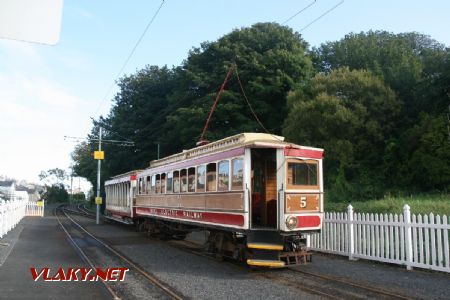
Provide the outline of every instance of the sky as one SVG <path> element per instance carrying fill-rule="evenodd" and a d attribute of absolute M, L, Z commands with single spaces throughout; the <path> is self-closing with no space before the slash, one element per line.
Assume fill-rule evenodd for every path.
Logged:
<path fill-rule="evenodd" d="M 120 76 L 133 73 L 147 65 L 180 65 L 192 47 L 198 47 L 203 41 L 213 41 L 235 29 L 252 25 L 257 22 L 284 22 L 303 8 L 313 3 L 310 7 L 285 24 L 299 31 L 322 14 L 342 1 L 338 0 L 297 1 L 233 0 L 166 0 L 159 13 L 129 61 L 122 75 L 118 73 L 147 24 L 161 4 L 161 0 L 108 0 L 65 0 L 63 6 L 60 40 L 53 46 L 0 39 L 0 175 L 37 182 L 40 171 L 58 167 L 68 170 L 72 162 L 70 156 L 76 143 L 64 139 L 64 136 L 85 137 L 90 130 L 93 118 L 108 114 L 114 94 L 118 91 L 115 81 Z M 384 1 L 345 0 L 341 5 L 302 31 L 302 37 L 313 47 L 325 42 L 339 40 L 349 33 L 373 30 L 387 30 L 395 33 L 416 31 L 425 34 L 450 47 L 449 21 L 450 1 Z"/>

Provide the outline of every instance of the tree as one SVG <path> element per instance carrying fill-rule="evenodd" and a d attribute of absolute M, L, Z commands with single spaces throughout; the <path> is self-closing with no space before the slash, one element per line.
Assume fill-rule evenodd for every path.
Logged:
<path fill-rule="evenodd" d="M 43 182 L 47 185 L 59 184 L 64 186 L 64 182 L 68 177 L 65 170 L 64 170 L 57 168 L 53 168 L 55 169 L 50 169 L 46 171 L 41 171 L 41 172 L 38 176 L 40 180 L 41 181 L 45 181 Z"/>
<path fill-rule="evenodd" d="M 326 43 L 312 51 L 313 61 L 317 71 L 325 74 L 343 67 L 347 67 L 351 70 L 366 69 L 370 71 L 381 79 L 394 90 L 401 104 L 400 112 L 393 121 L 396 129 L 391 135 L 386 137 L 386 145 L 383 155 L 383 174 L 389 174 L 389 181 L 390 188 L 401 191 L 405 189 L 409 193 L 416 191 L 443 190 L 445 186 L 440 179 L 445 178 L 446 170 L 446 164 L 433 163 L 425 164 L 427 156 L 437 158 L 441 162 L 445 161 L 442 150 L 448 148 L 448 141 L 442 138 L 444 128 L 442 122 L 448 107 L 450 91 L 450 49 L 425 35 L 417 33 L 405 33 L 395 34 L 384 31 L 370 31 L 366 33 L 350 33 L 340 40 Z M 430 139 L 422 138 L 425 133 L 428 137 L 433 136 L 433 144 L 429 143 Z M 441 172 L 445 176 L 438 176 Z"/>
<path fill-rule="evenodd" d="M 307 43 L 296 33 L 287 27 L 281 26 L 275 23 L 259 23 L 247 28 L 237 29 L 214 42 L 203 43 L 201 47 L 193 49 L 179 71 L 182 79 L 172 100 L 181 104 L 169 116 L 165 128 L 167 144 L 174 145 L 171 152 L 193 147 L 198 140 L 206 119 L 211 108 L 217 91 L 231 65 L 236 63 L 245 91 L 257 114 L 267 129 L 273 133 L 281 133 L 283 121 L 287 114 L 286 95 L 293 88 L 302 84 L 312 75 L 312 64 L 306 53 Z M 242 96 L 236 77 L 234 75 L 228 83 L 210 124 L 207 136 L 208 140 L 215 140 L 245 131 L 263 131 L 260 125 L 256 122 Z"/>
<path fill-rule="evenodd" d="M 46 190 L 42 196 L 43 199 L 48 203 L 53 203 L 68 202 L 69 198 L 69 195 L 65 188 L 63 184 L 57 183 L 50 186 L 46 186 Z"/>
<path fill-rule="evenodd" d="M 400 109 L 400 103 L 391 89 L 381 80 L 371 72 L 363 70 L 350 70 L 346 67 L 332 71 L 328 74 L 317 74 L 308 85 L 289 94 L 288 99 L 290 111 L 285 123 L 283 132 L 287 139 L 303 145 L 319 146 L 325 148 L 326 157 L 325 172 L 326 186 L 336 193 L 330 193 L 331 198 L 340 196 L 341 200 L 352 198 L 373 198 L 381 195 L 385 186 L 384 181 L 386 177 L 383 170 L 383 154 L 386 147 L 386 142 L 392 134 L 395 118 L 398 114 Z M 347 189 L 346 194 L 343 189 Z"/>
<path fill-rule="evenodd" d="M 150 160 L 156 159 L 157 144 L 160 144 L 161 155 L 168 155 L 195 146 L 213 102 L 216 93 L 232 63 L 236 63 L 246 92 L 258 115 L 266 127 L 274 133 L 280 133 L 283 120 L 287 114 L 286 94 L 294 87 L 303 83 L 312 73 L 312 63 L 306 55 L 307 44 L 301 38 L 299 34 L 286 27 L 273 23 L 260 23 L 248 28 L 237 29 L 214 42 L 205 42 L 198 48 L 194 48 L 180 67 L 169 68 L 165 67 L 149 66 L 131 75 L 125 76 L 119 80 L 120 91 L 114 98 L 114 105 L 108 116 L 102 117 L 95 122 L 88 139 L 97 138 L 98 125 L 104 129 L 104 139 L 129 140 L 135 142 L 135 147 L 122 147 L 105 143 L 103 147 L 105 151 L 105 159 L 102 165 L 102 179 L 128 171 L 147 167 Z M 227 86 L 211 122 L 207 138 L 213 140 L 245 131 L 261 131 L 261 127 L 256 123 L 240 92 L 235 76 Z M 97 146 L 96 142 L 90 141 L 78 145 L 73 152 L 74 170 L 77 175 L 85 177 L 95 186 L 96 182 L 96 164 L 91 155 Z"/>
<path fill-rule="evenodd" d="M 404 103 L 399 124 L 404 124 L 408 127 L 414 122 L 421 110 L 425 110 L 429 107 L 435 107 L 435 100 L 426 96 L 428 90 L 421 87 L 437 76 L 442 67 L 447 52 L 445 46 L 425 35 L 413 32 L 396 34 L 385 31 L 371 31 L 364 33 L 350 33 L 340 40 L 326 43 L 312 50 L 314 65 L 318 71 L 327 73 L 332 70 L 348 66 L 350 70 L 361 69 L 367 69 L 384 80 L 398 95 Z"/>

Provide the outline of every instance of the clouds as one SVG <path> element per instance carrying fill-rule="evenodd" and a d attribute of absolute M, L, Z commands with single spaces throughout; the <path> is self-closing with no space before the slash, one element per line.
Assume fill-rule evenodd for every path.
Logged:
<path fill-rule="evenodd" d="M 20 179 L 36 180 L 40 171 L 55 167 L 66 168 L 70 165 L 70 153 L 73 148 L 73 144 L 64 142 L 63 135 L 84 135 L 83 128 L 79 127 L 80 120 L 88 120 L 89 118 L 85 108 L 89 100 L 80 96 L 61 82 L 58 77 L 52 75 L 48 64 L 35 46 L 28 44 L 20 45 L 16 42 L 10 43 L 0 42 L 0 169 L 0 173 Z"/>

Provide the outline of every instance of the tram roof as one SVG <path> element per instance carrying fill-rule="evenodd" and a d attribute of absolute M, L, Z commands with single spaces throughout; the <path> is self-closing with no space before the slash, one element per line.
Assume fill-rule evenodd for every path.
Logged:
<path fill-rule="evenodd" d="M 109 177 L 111 178 L 107 180 L 106 179 L 105 184 L 119 183 L 118 182 L 128 181 L 130 177 L 130 176 L 135 175 L 142 171 L 143 170 L 135 170 L 131 171 L 113 176 Z"/>
<path fill-rule="evenodd" d="M 184 160 L 203 156 L 205 155 L 235 148 L 254 146 L 266 147 L 283 148 L 287 146 L 294 148 L 306 148 L 319 150 L 319 148 L 314 148 L 306 147 L 286 142 L 284 137 L 265 133 L 241 133 L 236 135 L 235 135 L 200 146 L 171 155 L 158 160 L 154 160 L 150 161 L 150 166 L 151 168 L 169 164 Z"/>

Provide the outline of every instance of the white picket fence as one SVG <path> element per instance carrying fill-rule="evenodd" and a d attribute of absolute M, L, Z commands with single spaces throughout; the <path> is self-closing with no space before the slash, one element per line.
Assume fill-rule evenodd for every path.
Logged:
<path fill-rule="evenodd" d="M 409 205 L 405 205 L 403 214 L 374 214 L 354 213 L 353 208 L 350 204 L 346 213 L 327 212 L 324 216 L 322 231 L 316 234 L 311 234 L 308 238 L 308 246 L 312 250 L 348 256 L 351 259 L 365 259 L 404 265 L 410 270 L 414 267 L 424 268 L 447 272 L 450 272 L 450 254 L 449 250 L 450 228 L 449 219 L 446 215 L 442 216 L 432 214 L 423 216 L 411 214 Z"/>
<path fill-rule="evenodd" d="M 26 200 L 21 200 L 12 198 L 14 199 L 9 201 L 0 200 L 0 238 L 1 238 L 12 229 L 17 225 L 24 216 L 44 216 L 44 200 L 40 205 L 36 202 L 29 202 Z"/>

